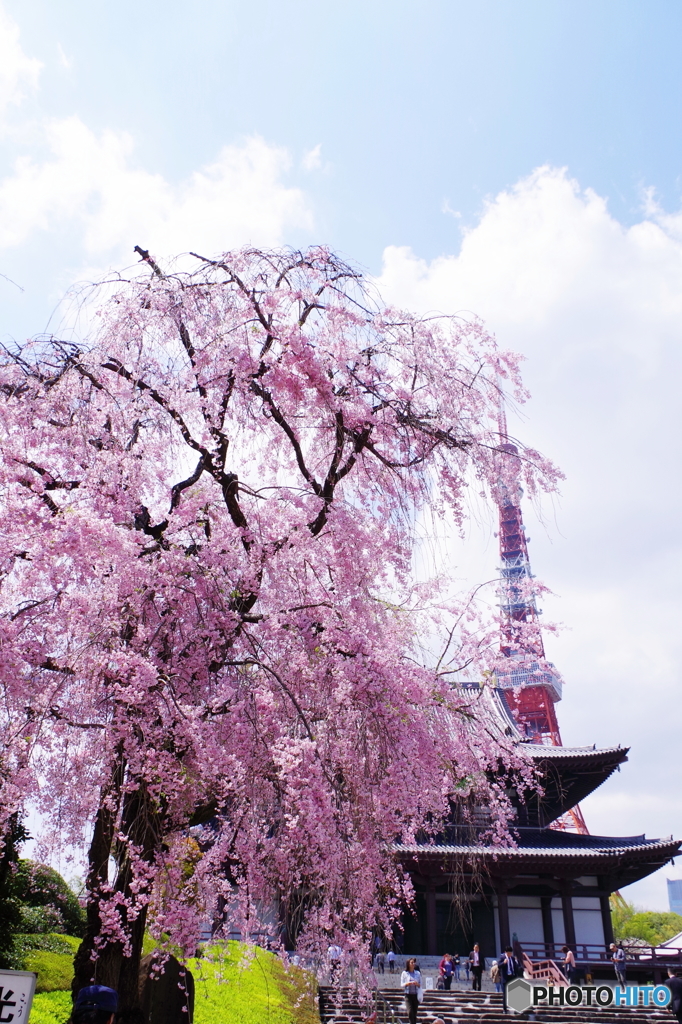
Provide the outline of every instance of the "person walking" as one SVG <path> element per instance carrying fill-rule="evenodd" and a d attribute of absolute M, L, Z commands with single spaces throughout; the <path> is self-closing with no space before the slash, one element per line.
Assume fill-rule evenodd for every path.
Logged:
<path fill-rule="evenodd" d="M 483 961 L 481 956 L 479 943 L 475 943 L 469 957 L 469 964 L 472 976 L 472 990 L 481 991 L 481 982 L 483 970 Z"/>
<path fill-rule="evenodd" d="M 383 950 L 379 950 L 376 955 L 376 963 L 378 972 L 385 975 L 385 954 Z"/>
<path fill-rule="evenodd" d="M 670 1009 L 673 1015 L 680 1024 L 682 1024 L 682 971 L 672 968 L 668 968 L 668 978 L 666 982 L 671 991 L 671 997 Z"/>
<path fill-rule="evenodd" d="M 611 943 L 610 948 L 616 976 L 620 986 L 624 988 L 626 985 L 626 955 L 621 943 L 617 947 L 615 943 Z"/>
<path fill-rule="evenodd" d="M 564 945 L 562 949 L 564 956 L 563 964 L 565 976 L 571 985 L 575 984 L 577 980 L 577 970 L 574 953 L 568 946 Z"/>
<path fill-rule="evenodd" d="M 499 965 L 497 961 L 493 960 L 490 970 L 490 977 L 492 982 L 495 986 L 495 991 L 499 993 L 502 991 L 502 985 Z"/>
<path fill-rule="evenodd" d="M 328 948 L 327 953 L 330 975 L 331 984 L 336 985 L 339 975 L 341 966 L 342 950 L 338 944 L 332 943 Z"/>
<path fill-rule="evenodd" d="M 506 991 L 508 983 L 516 977 L 522 977 L 523 971 L 520 962 L 514 955 L 513 950 L 511 946 L 507 946 L 503 956 L 498 962 L 499 974 L 502 985 L 504 1006 L 505 1013 L 507 1009 L 506 998 Z"/>
<path fill-rule="evenodd" d="M 443 981 L 443 990 L 450 991 L 453 977 L 453 967 L 452 956 L 446 952 L 441 961 L 439 967 L 439 974 Z"/>
<path fill-rule="evenodd" d="M 452 958 L 454 977 L 456 981 L 461 981 L 461 965 L 459 953 L 455 953 Z"/>
<path fill-rule="evenodd" d="M 419 991 L 421 987 L 421 974 L 417 967 L 416 958 L 408 958 L 401 976 L 401 987 L 403 990 L 408 1013 L 409 1024 L 416 1024 L 419 1004 Z"/>
<path fill-rule="evenodd" d="M 387 957 L 389 968 L 389 972 L 394 975 L 395 969 L 395 958 L 396 960 L 395 952 L 392 948 L 388 950 Z"/>

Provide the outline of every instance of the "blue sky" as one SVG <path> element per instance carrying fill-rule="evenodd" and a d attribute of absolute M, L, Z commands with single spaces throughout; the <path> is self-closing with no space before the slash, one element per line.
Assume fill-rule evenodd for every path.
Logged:
<path fill-rule="evenodd" d="M 483 316 L 502 344 L 523 351 L 533 399 L 515 430 L 560 463 L 568 474 L 560 501 L 527 514 L 534 568 L 558 595 L 546 603 L 548 615 L 570 627 L 548 646 L 567 681 L 560 717 L 566 743 L 633 744 L 630 763 L 584 806 L 593 832 L 682 836 L 682 798 L 679 794 L 680 676 L 680 399 L 682 303 L 682 154 L 680 142 L 682 6 L 674 1 L 384 2 L 173 2 L 3 0 L 0 21 L 0 271 L 24 290 L 0 278 L 0 335 L 21 338 L 66 321 L 62 297 L 74 283 L 130 263 L 135 243 L 162 256 L 193 249 L 211 252 L 241 244 L 328 243 L 376 274 L 389 300 L 421 309 L 472 310 Z M 474 583 L 496 564 L 492 522 L 474 524 L 468 544 L 451 551 L 463 578 Z M 682 877 L 682 864 L 632 888 L 632 899 L 666 909 L 665 875 Z"/>

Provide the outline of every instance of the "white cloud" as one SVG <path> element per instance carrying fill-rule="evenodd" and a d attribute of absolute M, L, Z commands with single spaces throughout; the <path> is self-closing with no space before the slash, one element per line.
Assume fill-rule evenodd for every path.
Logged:
<path fill-rule="evenodd" d="M 302 169 L 309 172 L 318 170 L 322 167 L 321 144 L 317 144 L 316 146 L 305 153 L 301 162 Z"/>
<path fill-rule="evenodd" d="M 61 43 L 57 41 L 57 49 L 59 62 L 61 66 L 64 70 L 69 71 L 72 69 L 73 63 L 72 61 L 66 54 Z"/>
<path fill-rule="evenodd" d="M 0 6 L 0 115 L 11 104 L 21 100 L 27 88 L 36 88 L 39 74 L 42 65 L 40 61 L 28 57 L 22 49 L 19 40 L 19 28 Z"/>
<path fill-rule="evenodd" d="M 672 793 L 679 770 L 679 742 L 682 726 L 679 673 L 682 660 L 679 578 L 682 567 L 682 536 L 680 529 L 682 430 L 682 216 L 663 214 L 650 197 L 640 222 L 626 227 L 609 214 L 606 199 L 580 187 L 563 171 L 545 167 L 488 202 L 479 223 L 462 234 L 460 253 L 425 262 L 407 248 L 387 247 L 379 287 L 390 302 L 426 311 L 473 312 L 483 317 L 502 345 L 526 354 L 525 375 L 534 396 L 523 424 L 514 419 L 512 429 L 554 458 L 568 474 L 562 495 L 546 528 L 526 509 L 534 569 L 559 596 L 544 602 L 549 618 L 562 620 L 571 628 L 547 642 L 550 653 L 567 680 L 558 712 L 565 742 L 631 745 L 630 762 L 588 803 L 585 814 L 593 832 L 682 836 L 682 804 L 660 796 Z M 454 555 L 472 579 L 482 579 L 497 562 L 490 535 Z M 666 870 L 634 887 L 633 899 L 667 909 L 664 878 Z"/>
<path fill-rule="evenodd" d="M 441 208 L 441 212 L 448 215 L 453 217 L 459 220 L 462 216 L 461 212 L 453 209 L 448 199 L 444 199 Z"/>
<path fill-rule="evenodd" d="M 241 145 L 224 146 L 214 163 L 194 172 L 188 180 L 177 185 L 134 164 L 132 140 L 128 135 L 107 131 L 95 135 L 77 116 L 49 123 L 45 133 L 52 156 L 43 162 L 24 156 L 17 161 L 14 174 L 0 182 L 0 246 L 20 245 L 36 230 L 79 229 L 88 254 L 118 256 L 120 250 L 128 254 L 135 243 L 163 254 L 198 248 L 210 253 L 250 242 L 265 245 L 280 245 L 287 230 L 311 227 L 312 217 L 301 189 L 285 185 L 282 179 L 291 162 L 286 151 L 254 136 Z"/>

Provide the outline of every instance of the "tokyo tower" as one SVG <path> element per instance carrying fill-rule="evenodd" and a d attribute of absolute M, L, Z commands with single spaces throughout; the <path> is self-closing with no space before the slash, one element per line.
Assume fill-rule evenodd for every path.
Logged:
<path fill-rule="evenodd" d="M 499 485 L 497 496 L 499 515 L 500 585 L 503 632 L 501 650 L 505 660 L 496 674 L 496 682 L 521 732 L 534 744 L 562 746 L 555 705 L 562 698 L 562 683 L 552 664 L 547 662 L 538 619 L 539 614 L 531 587 L 532 575 L 521 508 L 520 458 L 518 448 L 508 440 L 505 410 L 501 407 L 499 415 L 500 450 L 513 458 L 514 470 L 508 477 L 509 482 Z M 577 805 L 554 827 L 571 828 L 583 834 L 589 834 L 580 809 Z"/>

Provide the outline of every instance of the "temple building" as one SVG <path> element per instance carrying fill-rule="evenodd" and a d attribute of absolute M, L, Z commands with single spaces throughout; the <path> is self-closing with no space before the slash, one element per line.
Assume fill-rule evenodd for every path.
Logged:
<path fill-rule="evenodd" d="M 567 747 L 530 741 L 519 729 L 504 690 L 488 686 L 469 691 L 478 722 L 524 750 L 538 770 L 540 787 L 524 800 L 510 793 L 516 814 L 510 830 L 515 847 L 496 848 L 479 840 L 487 825 L 485 809 L 480 810 L 478 824 L 449 824 L 437 841 L 395 848 L 402 864 L 411 874 L 416 892 L 415 912 L 404 914 L 402 952 L 435 955 L 444 951 L 468 953 L 477 940 L 485 956 L 494 956 L 517 939 L 527 952 L 552 957 L 565 942 L 577 950 L 579 960 L 593 959 L 585 947 L 603 947 L 613 940 L 608 896 L 613 892 L 652 873 L 678 854 L 682 841 L 646 838 L 642 835 L 619 837 L 596 836 L 575 830 L 567 813 L 611 776 L 627 758 L 628 748 Z"/>
<path fill-rule="evenodd" d="M 545 655 L 533 591 L 532 576 L 521 509 L 520 459 L 517 447 L 508 441 L 504 409 L 500 409 L 500 455 L 506 461 L 496 495 L 499 512 L 500 580 L 499 592 L 503 626 L 498 669 L 491 683 L 462 683 L 462 694 L 469 702 L 475 728 L 485 729 L 530 758 L 537 774 L 538 788 L 521 796 L 511 785 L 507 792 L 515 812 L 509 828 L 514 845 L 501 848 L 485 841 L 489 816 L 482 807 L 465 824 L 459 821 L 456 801 L 449 823 L 437 840 L 395 848 L 402 865 L 411 874 L 416 892 L 416 909 L 403 915 L 402 951 L 417 954 L 468 953 L 477 940 L 485 957 L 492 957 L 517 940 L 532 959 L 554 959 L 564 942 L 573 947 L 578 962 L 591 963 L 613 939 L 609 901 L 610 894 L 651 874 L 678 854 L 682 841 L 634 836 L 608 837 L 590 835 L 578 805 L 627 760 L 628 748 L 563 747 L 555 707 L 562 696 L 561 678 Z"/>

